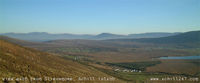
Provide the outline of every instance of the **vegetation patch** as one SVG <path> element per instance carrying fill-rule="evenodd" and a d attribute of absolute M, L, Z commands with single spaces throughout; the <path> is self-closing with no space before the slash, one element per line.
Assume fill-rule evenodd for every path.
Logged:
<path fill-rule="evenodd" d="M 123 63 L 105 63 L 108 65 L 112 66 L 116 66 L 129 69 L 133 69 L 134 70 L 135 69 L 144 71 L 147 67 L 154 66 L 161 63 L 161 61 L 147 61 L 143 62 L 137 62 Z"/>

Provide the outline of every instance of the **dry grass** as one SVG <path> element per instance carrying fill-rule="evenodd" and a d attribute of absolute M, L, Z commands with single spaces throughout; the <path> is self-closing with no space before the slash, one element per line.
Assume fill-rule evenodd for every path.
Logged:
<path fill-rule="evenodd" d="M 70 60 L 66 60 L 59 57 L 59 56 L 46 53 L 35 50 L 34 49 L 26 48 L 13 44 L 7 42 L 3 40 L 0 40 L 0 77 L 25 77 L 46 77 L 44 76 L 51 77 L 70 77 L 75 78 L 75 81 L 77 81 L 76 78 L 81 77 L 112 77 L 110 76 L 105 74 L 91 67 L 86 66 Z"/>
<path fill-rule="evenodd" d="M 162 60 L 162 63 L 152 67 L 147 68 L 147 71 L 150 72 L 165 72 L 169 73 L 182 74 L 186 74 L 195 75 L 195 74 L 200 72 L 200 66 L 196 66 L 196 65 L 190 62 L 191 61 L 193 60 Z"/>

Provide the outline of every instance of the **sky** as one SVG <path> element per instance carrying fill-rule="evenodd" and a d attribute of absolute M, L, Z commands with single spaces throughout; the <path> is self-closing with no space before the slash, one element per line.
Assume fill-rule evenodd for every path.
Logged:
<path fill-rule="evenodd" d="M 17 33 L 37 32 L 60 33 L 86 34 L 112 33 L 117 34 L 145 33 L 146 32 L 185 32 L 189 31 L 200 30 L 200 0 L 0 0 L 0 33 L 14 32 Z"/>

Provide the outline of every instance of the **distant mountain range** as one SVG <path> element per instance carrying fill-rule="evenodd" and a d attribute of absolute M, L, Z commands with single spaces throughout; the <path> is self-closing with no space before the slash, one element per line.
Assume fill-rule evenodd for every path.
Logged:
<path fill-rule="evenodd" d="M 98 40 L 78 39 L 72 40 L 61 39 L 55 40 L 51 40 L 44 42 L 34 42 L 21 40 L 16 38 L 12 38 L 5 36 L 0 36 L 0 39 L 8 41 L 12 43 L 13 43 L 24 46 L 33 48 L 42 49 L 62 47 L 65 48 L 82 48 L 86 49 L 90 48 L 100 50 L 114 50 L 112 51 L 118 50 L 115 48 L 122 47 L 137 47 L 146 46 L 152 45 L 152 43 L 155 45 L 167 45 L 177 46 L 183 48 L 183 47 L 190 48 L 199 48 L 200 40 L 200 31 L 190 31 L 192 32 L 187 32 L 178 34 L 176 35 L 164 37 L 154 38 L 140 38 L 138 39 L 134 38 L 120 39 L 116 39 Z M 110 34 L 104 33 L 96 36 L 94 37 L 99 38 L 101 37 L 104 38 L 109 36 L 116 37 Z M 117 37 L 118 37 L 122 35 L 118 35 Z M 151 44 L 148 44 L 149 43 Z"/>
<path fill-rule="evenodd" d="M 158 43 L 162 44 L 177 43 L 175 44 L 182 43 L 200 43 L 200 31 L 189 31 L 191 32 L 187 32 L 179 34 L 172 36 L 163 37 L 157 38 L 147 38 L 133 39 L 112 39 L 108 41 L 121 41 L 126 42 L 124 41 L 131 42 L 139 42 L 150 43 L 154 43 L 158 44 Z"/>
<path fill-rule="evenodd" d="M 1 35 L 7 36 L 10 37 L 19 39 L 23 40 L 34 41 L 48 41 L 52 40 L 69 39 L 86 39 L 97 40 L 114 39 L 119 39 L 132 38 L 136 39 L 134 38 L 157 38 L 162 37 L 173 36 L 181 33 L 176 32 L 178 33 L 172 33 L 156 32 L 148 33 L 136 34 L 122 35 L 107 33 L 103 33 L 96 35 L 91 35 L 85 34 L 81 35 L 73 34 L 52 34 L 44 32 L 32 32 L 30 33 L 4 33 L 0 34 Z"/>

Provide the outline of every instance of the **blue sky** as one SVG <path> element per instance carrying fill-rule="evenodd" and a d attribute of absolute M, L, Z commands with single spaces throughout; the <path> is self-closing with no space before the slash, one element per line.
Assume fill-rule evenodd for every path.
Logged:
<path fill-rule="evenodd" d="M 183 32 L 196 30 L 200 30 L 200 0 L 0 0 L 0 33 L 13 32 L 21 33 L 32 32 L 38 32 L 61 33 L 87 34 L 98 34 L 104 32 L 119 34 L 141 33 L 148 32 Z"/>

